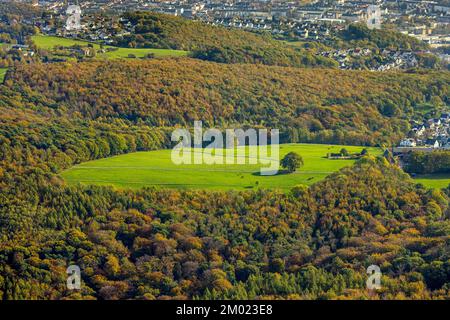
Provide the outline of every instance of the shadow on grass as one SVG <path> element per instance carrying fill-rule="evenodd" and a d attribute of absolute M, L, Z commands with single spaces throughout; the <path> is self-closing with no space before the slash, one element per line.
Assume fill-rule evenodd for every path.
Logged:
<path fill-rule="evenodd" d="M 295 172 L 290 172 L 287 170 L 279 170 L 277 174 L 272 176 L 277 176 L 284 175 L 295 174 Z M 263 175 L 262 176 L 260 171 L 257 171 L 252 173 L 253 176 L 256 176 L 267 177 Z"/>

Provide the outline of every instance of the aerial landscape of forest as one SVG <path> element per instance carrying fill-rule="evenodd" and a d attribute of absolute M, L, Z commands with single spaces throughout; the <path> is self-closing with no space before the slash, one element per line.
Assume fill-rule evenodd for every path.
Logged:
<path fill-rule="evenodd" d="M 224 1 L 149 2 L 152 6 L 130 7 L 127 1 L 112 1 L 108 8 L 99 10 L 96 1 L 70 3 L 55 1 L 0 1 L 0 300 L 372 300 L 450 300 L 450 83 L 449 44 L 448 40 L 450 4 L 439 0 L 423 12 L 409 3 L 410 17 L 405 17 L 403 2 L 375 1 L 361 5 L 353 1 L 338 15 L 304 18 L 319 7 L 340 12 L 337 4 L 329 8 L 324 1 L 297 1 L 287 4 L 269 0 L 271 16 L 258 17 L 266 8 L 257 1 L 234 2 L 222 8 Z M 384 8 L 382 25 L 370 25 L 377 17 L 348 20 L 344 17 L 369 10 Z M 177 163 L 174 159 L 181 142 L 189 141 L 189 162 Z M 263 162 L 276 156 L 276 170 L 268 176 L 261 171 Z M 412 24 L 433 29 L 417 36 L 405 31 Z M 265 159 L 261 143 L 267 134 L 270 151 Z M 376 287 L 370 286 L 371 268 L 376 268 Z M 199 144 L 195 124 L 204 125 Z M 204 139 L 218 146 L 212 154 Z M 231 148 L 218 143 L 222 135 Z M 217 162 L 207 163 L 206 151 Z M 434 35 L 433 42 L 424 40 L 425 35 Z M 288 5 L 287 14 L 275 15 Z M 80 277 L 71 285 L 68 277 Z"/>

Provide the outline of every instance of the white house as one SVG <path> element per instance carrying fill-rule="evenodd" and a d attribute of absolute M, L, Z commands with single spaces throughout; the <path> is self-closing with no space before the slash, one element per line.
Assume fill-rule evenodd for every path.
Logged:
<path fill-rule="evenodd" d="M 400 144 L 401 147 L 415 147 L 416 145 L 416 141 L 413 139 L 405 139 L 401 141 Z"/>
<path fill-rule="evenodd" d="M 415 127 L 411 130 L 414 131 L 417 137 L 418 137 L 422 136 L 425 132 L 426 130 L 425 126 L 422 125 L 422 126 Z"/>
<path fill-rule="evenodd" d="M 433 148 L 439 148 L 440 146 L 440 144 L 438 140 L 436 140 L 433 145 Z"/>

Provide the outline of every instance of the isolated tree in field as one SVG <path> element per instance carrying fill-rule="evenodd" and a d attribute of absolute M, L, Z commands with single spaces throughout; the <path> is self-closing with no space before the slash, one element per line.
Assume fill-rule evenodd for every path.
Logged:
<path fill-rule="evenodd" d="M 294 152 L 289 152 L 281 161 L 281 166 L 286 169 L 290 173 L 294 172 L 302 166 L 303 166 L 304 162 L 302 157 L 298 154 Z"/>
<path fill-rule="evenodd" d="M 341 156 L 348 156 L 349 154 L 348 150 L 344 148 L 343 147 L 340 151 Z"/>

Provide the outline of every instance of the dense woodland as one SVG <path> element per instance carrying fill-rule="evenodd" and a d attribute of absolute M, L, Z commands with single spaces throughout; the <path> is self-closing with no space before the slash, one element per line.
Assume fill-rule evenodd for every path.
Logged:
<path fill-rule="evenodd" d="M 405 156 L 404 163 L 405 161 L 405 171 L 412 173 L 425 174 L 442 173 L 446 173 L 450 172 L 450 150 L 436 150 L 438 151 L 429 152 L 417 151 L 411 152 Z"/>
<path fill-rule="evenodd" d="M 113 299 L 258 298 L 317 299 L 353 298 L 414 299 L 449 298 L 450 280 L 449 246 L 448 196 L 445 192 L 428 190 L 413 184 L 409 177 L 383 159 L 364 158 L 355 167 L 346 169 L 309 188 L 299 187 L 286 194 L 273 191 L 231 192 L 183 192 L 163 190 L 117 191 L 104 187 L 67 187 L 60 181 L 33 169 L 18 177 L 3 180 L 1 187 L 0 228 L 2 243 L 0 250 L 0 294 L 3 299 L 37 299 L 84 298 Z M 381 265 L 383 274 L 383 289 L 375 295 L 365 289 L 365 268 L 372 263 Z M 77 264 L 82 268 L 83 287 L 81 291 L 68 291 L 65 287 L 65 269 L 68 264 Z"/>
<path fill-rule="evenodd" d="M 31 34 L 35 34 L 36 30 L 33 26 L 21 23 L 24 20 L 29 20 L 33 18 L 41 16 L 44 13 L 37 8 L 26 4 L 14 3 L 0 2 L 0 42 L 13 43 L 23 43 L 27 41 L 27 37 Z"/>
<path fill-rule="evenodd" d="M 195 95 L 198 101 L 220 101 L 234 93 L 250 98 L 246 92 L 252 89 L 257 101 L 259 85 L 270 98 L 270 92 L 288 86 L 290 73 L 302 91 L 305 102 L 340 101 L 336 95 L 363 101 L 387 96 L 388 83 L 402 87 L 407 92 L 395 96 L 395 86 L 388 91 L 391 99 L 411 99 L 416 93 L 417 101 L 411 100 L 410 110 L 428 92 L 428 99 L 444 99 L 445 80 L 436 75 L 345 73 L 327 70 L 320 76 L 284 68 L 272 69 L 242 65 L 238 68 L 195 61 L 187 59 L 144 62 L 59 64 L 26 66 L 17 65 L 0 90 L 0 204 L 0 298 L 5 299 L 173 299 L 266 298 L 289 299 L 434 299 L 450 297 L 449 220 L 448 198 L 450 190 L 429 190 L 415 183 L 400 169 L 383 158 L 363 157 L 355 166 L 345 169 L 310 187 L 299 186 L 287 193 L 268 190 L 237 192 L 212 192 L 147 189 L 136 191 L 89 186 L 68 186 L 55 174 L 78 162 L 138 150 L 150 150 L 169 146 L 165 125 L 184 124 L 195 118 L 172 118 L 167 115 L 159 117 L 174 122 L 152 123 L 160 113 L 183 104 L 150 104 L 153 109 L 127 109 L 122 99 L 130 106 L 137 106 L 143 101 L 171 102 L 171 97 Z M 365 290 L 366 268 L 372 264 L 379 264 L 383 273 L 383 289 L 376 293 Z M 75 263 L 81 267 L 83 286 L 82 291 L 67 291 L 65 267 Z M 241 120 L 231 111 L 227 118 L 218 107 L 211 109 L 211 123 L 230 124 Z M 276 101 L 295 101 L 292 89 Z M 337 74 L 341 79 L 342 89 L 331 82 Z M 374 109 L 375 119 L 396 119 L 384 116 Z M 199 106 L 189 97 L 191 112 Z M 133 81 L 142 81 L 138 94 Z M 257 80 L 248 77 L 258 71 Z M 175 94 L 177 86 L 187 87 Z M 130 110 L 140 116 L 130 118 Z M 148 91 L 159 95 L 145 97 Z M 247 71 L 234 76 L 238 69 Z M 316 119 L 324 120 L 326 113 Z M 109 102 L 114 108 L 105 108 Z"/>
<path fill-rule="evenodd" d="M 411 50 L 415 51 L 419 50 L 423 50 L 428 48 L 427 44 L 417 39 L 393 30 L 386 30 L 370 29 L 366 26 L 362 24 L 351 24 L 345 29 L 341 31 L 337 34 L 339 40 L 333 45 L 338 47 L 347 46 L 365 46 L 374 47 L 380 49 Z"/>
<path fill-rule="evenodd" d="M 226 65 L 183 58 L 179 59 L 156 59 L 149 61 L 126 61 L 19 65 L 7 75 L 6 87 L 28 99 L 27 107 L 55 116 L 68 115 L 75 118 L 93 120 L 120 119 L 133 124 L 144 124 L 154 127 L 167 127 L 178 125 L 192 127 L 194 120 L 200 119 L 209 127 L 257 126 L 281 129 L 283 142 L 320 142 L 325 143 L 373 145 L 397 141 L 408 131 L 410 119 L 418 114 L 418 105 L 429 104 L 435 107 L 448 105 L 450 72 L 400 73 L 349 72 L 329 69 L 305 69 L 251 65 Z"/>
<path fill-rule="evenodd" d="M 330 69 L 305 69 L 245 64 L 226 65 L 184 58 L 144 61 L 99 61 L 44 64 L 13 61 L 4 84 L 0 84 L 0 300 L 19 299 L 425 299 L 450 299 L 450 189 L 430 190 L 418 185 L 394 163 L 383 157 L 363 156 L 354 166 L 346 168 L 309 187 L 299 185 L 288 192 L 265 190 L 234 192 L 180 191 L 160 189 L 120 190 L 110 187 L 67 185 L 57 173 L 80 162 L 131 152 L 171 147 L 169 135 L 174 126 L 192 126 L 194 120 L 203 120 L 205 126 L 225 127 L 246 126 L 281 128 L 284 142 L 318 142 L 375 145 L 394 141 L 409 131 L 408 120 L 420 116 L 424 105 L 433 112 L 448 104 L 449 72 L 386 73 L 348 72 Z M 381 290 L 373 292 L 366 290 L 366 267 L 378 264 L 383 274 Z M 82 291 L 69 291 L 66 286 L 66 267 L 73 264 L 81 266 Z M 143 36 L 154 32 L 142 30 Z"/>

